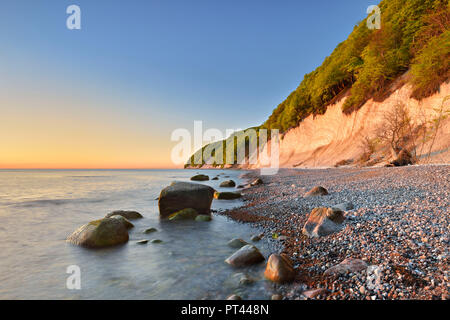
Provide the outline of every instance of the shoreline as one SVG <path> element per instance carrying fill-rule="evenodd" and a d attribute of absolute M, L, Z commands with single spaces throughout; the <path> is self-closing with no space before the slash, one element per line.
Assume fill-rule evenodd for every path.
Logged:
<path fill-rule="evenodd" d="M 243 174 L 248 179 L 261 177 L 265 184 L 242 189 L 244 203 L 241 207 L 216 213 L 242 223 L 248 223 L 264 232 L 263 241 L 268 241 L 273 253 L 286 253 L 293 262 L 298 276 L 292 284 L 276 285 L 286 299 L 305 299 L 305 290 L 322 289 L 318 297 L 328 299 L 448 299 L 448 253 L 450 214 L 449 208 L 450 166 L 432 164 L 390 168 L 379 167 L 361 168 L 342 167 L 310 170 L 302 168 L 282 169 L 275 176 L 259 176 L 257 169 Z M 346 219 L 343 230 L 337 233 L 316 239 L 311 239 L 303 235 L 301 231 L 311 210 L 316 207 L 331 206 L 347 201 L 352 202 L 355 208 L 346 212 Z M 362 259 L 368 264 L 382 267 L 381 286 L 373 291 L 367 288 L 366 275 L 363 271 L 335 277 L 324 276 L 324 271 L 347 258 Z M 310 198 L 302 198 L 311 187 L 322 185 L 329 191 L 329 195 Z M 271 239 L 274 233 L 279 234 L 278 240 Z"/>

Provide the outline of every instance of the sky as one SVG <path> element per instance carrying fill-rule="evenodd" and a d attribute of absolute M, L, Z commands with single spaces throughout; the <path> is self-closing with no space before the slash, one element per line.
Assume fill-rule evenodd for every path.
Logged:
<path fill-rule="evenodd" d="M 167 168 L 180 167 L 171 161 L 171 151 L 178 142 L 170 140 L 174 129 L 184 128 L 193 133 L 194 121 L 202 121 L 203 129 L 216 128 L 225 134 L 225 129 L 243 129 L 262 124 L 276 107 L 297 87 L 305 75 L 319 66 L 338 44 L 346 39 L 356 24 L 367 16 L 366 9 L 379 1 L 353 0 L 316 0 L 276 1 L 230 0 L 226 1 L 146 0 L 17 0 L 1 2 L 0 8 L 0 168 Z M 81 8 L 81 30 L 69 30 L 66 25 L 68 6 L 74 4 Z"/>

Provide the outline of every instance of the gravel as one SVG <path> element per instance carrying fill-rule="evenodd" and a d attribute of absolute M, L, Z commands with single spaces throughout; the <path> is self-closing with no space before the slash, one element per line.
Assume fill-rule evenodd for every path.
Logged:
<path fill-rule="evenodd" d="M 244 207 L 219 213 L 238 221 L 252 223 L 264 232 L 264 240 L 270 243 L 273 252 L 284 252 L 291 257 L 297 272 L 295 283 L 276 287 L 285 299 L 307 299 L 303 293 L 313 289 L 328 289 L 312 299 L 449 299 L 449 245 L 450 211 L 449 207 L 450 169 L 449 165 L 434 165 L 384 168 L 281 169 L 277 175 L 261 177 L 264 183 L 244 190 Z M 330 207 L 350 201 L 355 208 L 347 211 L 343 230 L 335 234 L 316 239 L 307 238 L 301 232 L 310 211 L 316 207 Z M 371 272 L 364 271 L 332 277 L 323 276 L 325 270 L 340 263 L 347 258 L 363 259 L 370 267 Z M 315 186 L 324 186 L 330 195 L 304 198 L 304 194 Z M 258 170 L 247 174 L 249 180 L 257 177 Z"/>

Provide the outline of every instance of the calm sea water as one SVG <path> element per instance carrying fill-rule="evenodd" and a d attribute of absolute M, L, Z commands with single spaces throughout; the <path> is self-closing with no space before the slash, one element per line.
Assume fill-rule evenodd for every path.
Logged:
<path fill-rule="evenodd" d="M 215 214 L 211 223 L 201 223 L 193 221 L 170 223 L 159 222 L 156 198 L 162 188 L 174 181 L 186 181 L 198 171 L 191 170 L 28 170 L 0 170 L 0 299 L 222 299 L 234 292 L 248 299 L 266 299 L 271 296 L 270 285 L 262 277 L 263 265 L 237 271 L 223 262 L 234 251 L 225 244 L 232 238 L 239 237 L 248 240 L 256 231 L 248 226 L 231 221 Z M 64 240 L 78 227 L 92 220 L 99 219 L 111 211 L 120 209 L 140 211 L 145 219 L 134 220 L 135 227 L 130 232 L 130 241 L 124 245 L 105 249 L 91 250 L 69 244 Z M 66 288 L 66 270 L 69 265 L 78 265 L 81 270 L 81 290 L 70 290 Z M 240 184 L 242 171 L 202 170 L 211 177 L 222 172 Z M 213 200 L 213 209 L 228 208 L 241 205 L 240 200 L 226 201 Z M 236 274 L 243 271 L 256 280 L 252 285 L 240 286 Z M 164 243 L 141 245 L 135 244 L 140 239 L 161 239 Z M 205 183 L 219 190 L 218 184 L 228 177 Z M 147 235 L 141 232 L 150 227 L 158 228 L 158 232 Z M 260 242 L 259 247 L 267 257 L 268 249 Z"/>

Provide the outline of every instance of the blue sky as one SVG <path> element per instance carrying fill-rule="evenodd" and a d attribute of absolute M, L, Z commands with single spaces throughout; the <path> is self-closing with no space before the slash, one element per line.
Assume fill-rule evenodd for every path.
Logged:
<path fill-rule="evenodd" d="M 181 127 L 192 129 L 194 120 L 203 120 L 205 128 L 244 128 L 261 124 L 278 104 L 296 88 L 305 74 L 315 69 L 334 48 L 350 34 L 355 24 L 366 17 L 367 7 L 378 2 L 359 0 L 329 1 L 171 1 L 54 0 L 30 1 L 2 1 L 0 13 L 0 36 L 2 43 L 0 53 L 0 92 L 3 96 L 0 109 L 21 110 L 15 116 L 25 117 L 56 114 L 60 117 L 83 112 L 90 124 L 113 122 L 131 130 L 137 135 L 158 137 L 141 148 L 154 148 L 170 157 L 170 132 Z M 72 4 L 80 5 L 82 15 L 82 30 L 68 30 L 66 26 L 66 7 Z M 45 103 L 47 99 L 52 101 L 52 106 L 47 108 Z"/>

